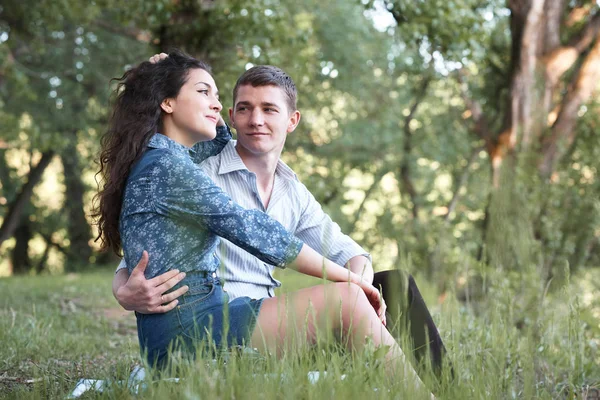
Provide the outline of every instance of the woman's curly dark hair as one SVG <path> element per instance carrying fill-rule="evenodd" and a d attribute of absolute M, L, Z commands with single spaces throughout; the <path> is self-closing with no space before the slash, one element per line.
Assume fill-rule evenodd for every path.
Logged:
<path fill-rule="evenodd" d="M 101 239 L 101 250 L 112 249 L 117 255 L 121 255 L 121 239 L 119 231 L 119 221 L 125 185 L 132 166 L 143 154 L 150 139 L 161 127 L 162 101 L 167 98 L 175 98 L 188 78 L 190 69 L 202 69 L 210 73 L 210 66 L 178 50 L 169 52 L 168 57 L 156 63 L 146 61 L 129 70 L 120 78 L 114 78 L 118 82 L 114 106 L 108 128 L 101 140 L 101 149 L 98 162 L 100 166 L 97 176 L 100 175 L 97 194 L 94 200 L 94 208 L 92 215 L 96 222 L 99 232 L 96 240 Z"/>

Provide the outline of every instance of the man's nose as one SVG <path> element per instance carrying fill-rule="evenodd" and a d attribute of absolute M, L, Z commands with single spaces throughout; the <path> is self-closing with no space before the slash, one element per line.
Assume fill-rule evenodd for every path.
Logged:
<path fill-rule="evenodd" d="M 251 117 L 250 122 L 252 126 L 260 126 L 264 125 L 264 117 L 261 111 L 259 110 L 254 110 L 252 113 Z"/>

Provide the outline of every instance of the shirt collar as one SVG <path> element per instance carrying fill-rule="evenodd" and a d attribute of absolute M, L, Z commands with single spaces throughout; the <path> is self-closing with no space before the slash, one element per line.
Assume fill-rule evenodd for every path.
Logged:
<path fill-rule="evenodd" d="M 225 147 L 220 154 L 219 176 L 220 175 L 242 170 L 249 171 L 240 157 L 235 147 L 237 142 L 236 140 L 231 140 Z M 276 173 L 285 179 L 298 180 L 296 175 L 291 168 L 284 163 L 280 158 L 276 168 Z"/>
<path fill-rule="evenodd" d="M 194 150 L 183 145 L 160 133 L 155 133 L 151 138 L 148 144 L 148 148 L 154 148 L 161 149 L 159 148 L 169 149 L 173 150 L 178 153 L 189 156 L 195 153 Z"/>

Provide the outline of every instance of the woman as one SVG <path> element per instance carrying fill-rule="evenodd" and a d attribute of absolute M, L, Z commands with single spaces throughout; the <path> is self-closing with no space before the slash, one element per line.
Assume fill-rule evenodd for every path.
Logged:
<path fill-rule="evenodd" d="M 206 65 L 178 51 L 156 64 L 146 62 L 127 72 L 120 80 L 119 91 L 109 129 L 103 140 L 101 167 L 104 185 L 99 195 L 99 231 L 103 246 L 118 251 L 123 248 L 127 265 L 134 266 L 145 248 L 153 255 L 145 273 L 149 279 L 171 268 L 188 272 L 182 284 L 190 286 L 189 294 L 175 309 L 164 314 L 136 314 L 140 344 L 150 363 L 163 367 L 167 360 L 169 345 L 176 339 L 182 341 L 185 349 L 193 353 L 196 344 L 206 340 L 217 346 L 245 344 L 264 350 L 280 351 L 290 341 L 285 339 L 300 332 L 308 342 L 314 341 L 321 323 L 328 329 L 342 333 L 353 348 L 360 348 L 368 336 L 375 345 L 390 346 L 386 357 L 395 366 L 405 366 L 402 351 L 383 325 L 385 309 L 375 288 L 355 274 L 327 260 L 287 232 L 281 225 L 260 211 L 243 209 L 234 203 L 190 159 L 190 150 L 196 143 L 214 140 L 221 110 L 216 85 Z M 307 275 L 326 278 L 339 283 L 313 287 L 285 296 L 259 300 L 238 297 L 230 303 L 216 275 L 219 261 L 215 254 L 219 236 L 225 238 L 266 262 L 281 267 L 288 265 Z M 306 312 L 310 308 L 314 317 L 306 326 Z M 210 145 L 194 149 L 209 153 Z M 413 370 L 408 367 L 411 376 L 419 382 Z M 288 317 L 289 323 L 278 323 Z"/>

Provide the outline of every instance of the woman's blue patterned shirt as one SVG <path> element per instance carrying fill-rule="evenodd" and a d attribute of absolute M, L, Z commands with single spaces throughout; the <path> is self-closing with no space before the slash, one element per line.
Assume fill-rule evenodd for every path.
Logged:
<path fill-rule="evenodd" d="M 230 241 L 269 264 L 285 267 L 286 263 L 296 258 L 301 249 L 303 242 L 287 232 L 283 226 L 262 211 L 245 209 L 233 202 L 192 160 L 213 155 L 219 152 L 230 137 L 221 145 L 218 141 L 208 142 L 190 149 L 157 132 L 151 139 L 146 151 L 131 170 L 126 184 L 120 216 L 120 231 L 125 260 L 130 273 L 140 259 L 143 250 L 147 250 L 150 257 L 145 274 L 148 279 L 172 269 L 183 271 L 215 271 L 219 265 L 219 259 L 216 251 L 220 236 Z"/>

